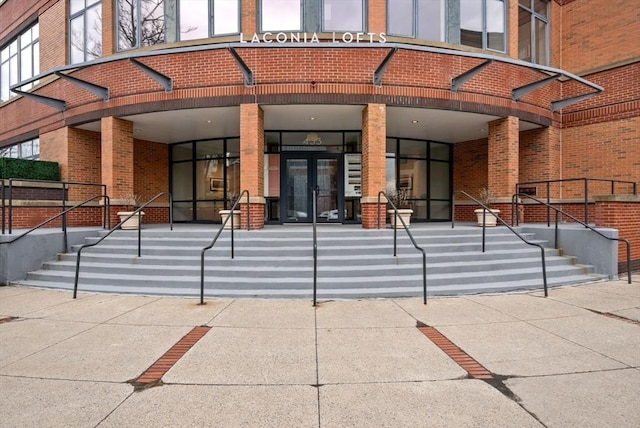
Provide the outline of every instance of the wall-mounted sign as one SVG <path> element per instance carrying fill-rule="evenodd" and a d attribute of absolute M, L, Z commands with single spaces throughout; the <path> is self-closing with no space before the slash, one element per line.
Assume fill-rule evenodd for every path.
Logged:
<path fill-rule="evenodd" d="M 361 154 L 345 154 L 345 166 L 344 170 L 345 176 L 345 197 L 361 197 L 361 179 L 362 181 L 361 172 Z"/>
<path fill-rule="evenodd" d="M 240 43 L 322 43 L 317 33 L 297 32 L 280 32 L 276 33 L 268 32 L 263 33 L 255 33 L 249 38 L 245 38 L 244 34 L 240 32 Z M 360 33 L 362 32 L 353 33 L 349 32 L 341 33 L 332 32 L 329 40 L 322 39 L 322 42 L 331 43 L 386 43 L 387 39 L 385 33 Z"/>
<path fill-rule="evenodd" d="M 537 188 L 535 187 L 521 187 L 518 189 L 518 193 L 525 194 L 531 196 L 535 196 L 536 194 Z"/>
<path fill-rule="evenodd" d="M 320 136 L 318 134 L 314 132 L 309 132 L 311 133 L 308 133 L 305 139 L 302 143 L 304 145 L 314 145 L 318 146 L 322 145 L 322 140 Z"/>

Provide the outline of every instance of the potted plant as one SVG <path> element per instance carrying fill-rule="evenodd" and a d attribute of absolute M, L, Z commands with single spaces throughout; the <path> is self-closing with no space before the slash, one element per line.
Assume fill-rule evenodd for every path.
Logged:
<path fill-rule="evenodd" d="M 240 209 L 238 206 L 233 213 L 233 229 L 240 229 Z M 227 199 L 229 204 L 228 206 L 232 207 L 240 196 L 236 192 L 229 192 L 227 195 Z M 223 223 L 231 213 L 231 209 L 223 209 L 218 211 Z M 224 226 L 225 229 L 231 229 L 231 219 L 228 220 Z"/>
<path fill-rule="evenodd" d="M 121 229 L 130 230 L 137 230 L 142 222 L 142 217 L 145 213 L 142 211 L 137 214 L 138 215 L 131 216 L 138 206 L 139 196 L 140 195 L 130 194 L 122 198 L 122 203 L 125 207 L 125 211 L 116 212 L 119 217 L 120 215 L 120 221 L 124 223 L 121 224 Z"/>
<path fill-rule="evenodd" d="M 407 203 L 408 193 L 408 189 L 397 189 L 393 187 L 388 187 L 386 193 L 387 198 L 397 209 L 397 216 L 393 208 L 387 210 L 390 218 L 392 228 L 402 228 L 403 226 L 402 221 L 397 217 L 401 217 L 408 228 L 410 225 L 411 215 L 414 211 L 409 208 Z"/>
<path fill-rule="evenodd" d="M 479 199 L 481 203 L 487 207 L 489 212 L 485 213 L 483 208 L 476 209 L 474 212 L 476 213 L 478 226 L 483 226 L 483 222 L 486 226 L 490 226 L 492 227 L 497 225 L 497 221 L 496 216 L 490 213 L 500 214 L 500 210 L 496 209 L 492 209 L 491 206 L 495 199 L 495 193 L 487 187 L 482 187 L 479 191 Z"/>

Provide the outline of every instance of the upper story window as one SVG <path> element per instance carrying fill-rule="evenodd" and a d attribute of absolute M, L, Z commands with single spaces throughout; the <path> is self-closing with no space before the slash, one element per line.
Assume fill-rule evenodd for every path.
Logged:
<path fill-rule="evenodd" d="M 387 30 L 389 34 L 394 35 L 433 41 L 446 41 L 445 36 L 446 24 L 445 15 L 446 9 L 445 0 L 388 0 L 388 26 Z"/>
<path fill-rule="evenodd" d="M 460 44 L 467 46 L 504 52 L 505 48 L 505 4 L 504 0 L 460 0 L 459 4 L 460 10 Z"/>
<path fill-rule="evenodd" d="M 102 25 L 101 0 L 70 0 L 69 9 L 69 41 L 70 63 L 74 64 L 89 61 L 97 58 L 102 55 Z"/>
<path fill-rule="evenodd" d="M 364 32 L 365 11 L 364 0 L 260 0 L 260 31 L 265 32 L 297 31 L 314 32 Z"/>
<path fill-rule="evenodd" d="M 523 60 L 542 65 L 548 65 L 548 1 L 538 0 L 519 0 L 518 19 L 518 57 Z"/>
<path fill-rule="evenodd" d="M 191 40 L 227 34 L 235 34 L 239 32 L 240 22 L 239 0 L 117 0 L 118 6 L 117 14 L 118 30 L 118 50 L 122 50 L 182 40 Z"/>
<path fill-rule="evenodd" d="M 36 139 L 30 140 L 4 148 L 0 150 L 0 157 L 25 159 L 38 160 L 39 158 L 39 140 L 37 137 Z"/>
<path fill-rule="evenodd" d="M 446 42 L 479 48 L 504 52 L 506 48 L 506 2 L 502 0 L 387 0 L 387 32 L 391 35 L 414 38 L 429 41 Z"/>
<path fill-rule="evenodd" d="M 10 87 L 20 82 L 35 76 L 39 73 L 40 66 L 39 57 L 39 24 L 35 23 L 0 49 L 0 101 L 5 101 L 16 95 L 10 91 Z M 33 82 L 19 88 L 23 90 L 29 89 L 37 82 Z"/>

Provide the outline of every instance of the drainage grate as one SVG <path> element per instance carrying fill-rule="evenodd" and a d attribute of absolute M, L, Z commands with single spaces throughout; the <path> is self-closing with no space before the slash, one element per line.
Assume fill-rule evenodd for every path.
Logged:
<path fill-rule="evenodd" d="M 138 389 L 142 389 L 158 385 L 163 375 L 177 363 L 179 359 L 201 339 L 212 327 L 206 326 L 199 326 L 194 328 L 175 344 L 150 367 L 132 383 Z"/>
<path fill-rule="evenodd" d="M 479 363 L 465 352 L 458 347 L 441 333 L 436 328 L 424 325 L 419 325 L 417 328 L 428 338 L 462 368 L 467 371 L 470 377 L 476 379 L 488 380 L 493 378 L 493 375 Z"/>

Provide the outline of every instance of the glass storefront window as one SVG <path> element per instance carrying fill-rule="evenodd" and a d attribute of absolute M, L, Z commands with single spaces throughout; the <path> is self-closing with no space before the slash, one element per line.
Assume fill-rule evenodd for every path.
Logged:
<path fill-rule="evenodd" d="M 193 192 L 193 164 L 190 162 L 182 162 L 172 164 L 172 195 L 174 200 L 191 200 Z"/>
<path fill-rule="evenodd" d="M 446 220 L 450 219 L 449 209 L 451 200 L 451 148 L 449 144 L 420 140 L 387 138 L 386 149 L 386 191 L 393 191 L 397 189 L 405 190 L 408 198 L 408 204 L 414 211 L 412 218 L 425 221 L 434 220 Z"/>
<path fill-rule="evenodd" d="M 101 1 L 97 0 L 72 0 L 70 5 L 69 32 L 70 63 L 74 64 L 89 61 L 97 58 L 102 55 L 102 12 Z"/>
<path fill-rule="evenodd" d="M 172 179 L 171 186 L 176 208 L 181 206 L 182 213 L 180 217 L 176 217 L 176 221 L 212 221 L 221 219 L 217 213 L 219 209 L 230 208 L 229 200 L 239 197 L 240 191 L 240 176 L 239 137 L 228 139 L 218 139 L 176 144 L 171 147 L 172 163 Z M 187 216 L 186 204 L 190 207 Z"/>
<path fill-rule="evenodd" d="M 209 4 L 208 0 L 180 0 L 179 21 L 180 28 L 179 33 L 180 40 L 189 40 L 205 38 L 209 38 Z"/>

